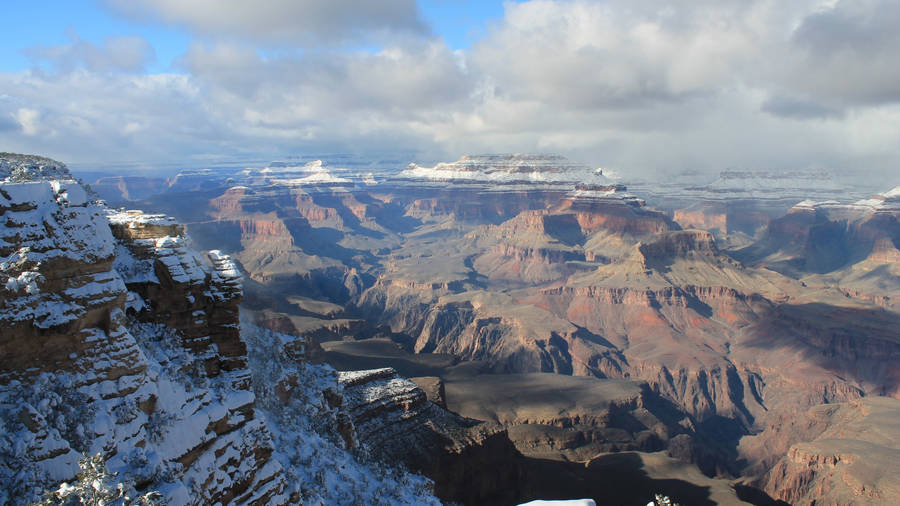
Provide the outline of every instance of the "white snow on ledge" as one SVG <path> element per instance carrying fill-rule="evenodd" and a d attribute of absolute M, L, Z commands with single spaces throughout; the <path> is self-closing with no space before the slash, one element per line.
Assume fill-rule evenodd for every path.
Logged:
<path fill-rule="evenodd" d="M 813 211 L 819 209 L 845 210 L 878 213 L 889 213 L 891 214 L 900 212 L 900 185 L 884 193 L 874 195 L 866 199 L 859 200 L 853 203 L 842 203 L 835 200 L 817 201 L 809 199 L 800 202 L 794 205 L 792 211 Z"/>
<path fill-rule="evenodd" d="M 107 218 L 111 224 L 120 225 L 126 224 L 131 228 L 148 225 L 164 226 L 177 225 L 178 223 L 174 218 L 163 214 L 147 214 L 138 210 L 129 210 L 122 209 L 118 210 L 107 210 Z"/>

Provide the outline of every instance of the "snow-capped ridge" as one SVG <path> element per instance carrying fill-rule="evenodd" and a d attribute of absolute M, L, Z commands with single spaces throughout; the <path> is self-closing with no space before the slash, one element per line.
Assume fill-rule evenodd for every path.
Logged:
<path fill-rule="evenodd" d="M 411 163 L 397 175 L 401 178 L 429 180 L 434 181 L 508 183 L 524 183 L 528 182 L 547 183 L 573 183 L 606 184 L 610 182 L 600 170 L 571 161 L 560 155 L 550 154 L 492 154 L 488 155 L 467 155 L 454 162 L 440 162 L 432 167 L 424 167 Z"/>
<path fill-rule="evenodd" d="M 70 181 L 74 179 L 65 164 L 43 156 L 18 154 L 2 152 L 0 156 L 0 182 L 15 182 L 61 180 Z"/>
<path fill-rule="evenodd" d="M 852 203 L 843 203 L 836 200 L 831 200 L 819 201 L 811 199 L 807 199 L 797 203 L 793 206 L 792 211 L 813 211 L 817 209 L 831 209 L 891 214 L 900 212 L 900 185 L 886 192 L 873 195 L 867 198 L 858 200 Z"/>

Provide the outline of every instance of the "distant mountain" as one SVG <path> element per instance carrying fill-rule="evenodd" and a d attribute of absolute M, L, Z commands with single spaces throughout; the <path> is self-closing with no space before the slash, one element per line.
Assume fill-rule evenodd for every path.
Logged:
<path fill-rule="evenodd" d="M 483 155 L 465 156 L 454 162 L 441 162 L 432 167 L 422 167 L 414 163 L 410 165 L 399 174 L 400 178 L 420 179 L 438 181 L 470 181 L 500 183 L 567 183 L 608 184 L 612 182 L 602 175 L 602 170 L 592 168 L 570 161 L 559 155 L 537 154 L 497 154 L 493 155 Z"/>

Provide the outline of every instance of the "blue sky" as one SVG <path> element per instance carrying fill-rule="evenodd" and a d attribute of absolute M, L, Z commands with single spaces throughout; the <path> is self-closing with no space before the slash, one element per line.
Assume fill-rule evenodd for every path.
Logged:
<path fill-rule="evenodd" d="M 0 71 L 18 71 L 28 68 L 34 63 L 27 53 L 29 48 L 40 46 L 57 46 L 71 43 L 73 35 L 99 45 L 106 37 L 139 35 L 147 40 L 154 51 L 155 59 L 147 65 L 147 72 L 167 72 L 175 70 L 171 65 L 186 52 L 193 37 L 185 28 L 156 21 L 138 22 L 107 8 L 100 2 L 84 1 L 49 0 L 45 1 L 5 1 L 0 29 Z M 425 0 L 417 3 L 429 27 L 453 49 L 465 49 L 485 33 L 488 25 L 503 18 L 503 0 Z"/>
<path fill-rule="evenodd" d="M 26 53 L 27 49 L 36 46 L 55 46 L 71 43 L 72 33 L 81 39 L 100 44 L 106 37 L 115 36 L 138 35 L 144 37 L 154 49 L 157 60 L 150 69 L 155 71 L 164 70 L 174 59 L 183 54 L 191 38 L 183 31 L 156 23 L 147 24 L 135 23 L 113 13 L 94 2 L 80 1 L 51 0 L 42 2 L 12 1 L 6 3 L 0 33 L 0 71 L 18 71 L 30 66 L 31 62 Z"/>

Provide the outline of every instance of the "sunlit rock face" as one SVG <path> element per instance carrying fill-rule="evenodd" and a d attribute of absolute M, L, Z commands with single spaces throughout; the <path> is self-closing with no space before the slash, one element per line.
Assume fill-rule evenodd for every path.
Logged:
<path fill-rule="evenodd" d="M 799 413 L 780 428 L 784 432 L 792 432 L 797 441 L 761 480 L 761 486 L 774 498 L 798 505 L 827 504 L 871 504 L 886 505 L 896 503 L 900 494 L 896 480 L 900 458 L 900 401 L 881 397 L 860 400 L 848 403 L 817 406 L 804 413 Z"/>
<path fill-rule="evenodd" d="M 182 227 L 171 218 L 160 215 L 146 215 L 138 211 L 111 212 L 108 217 L 113 235 L 119 239 L 119 250 L 116 259 L 117 270 L 122 273 L 134 299 L 129 302 L 129 310 L 134 310 L 139 318 L 179 329 L 184 337 L 185 345 L 199 355 L 209 356 L 207 371 L 234 370 L 246 367 L 246 349 L 240 338 L 238 308 L 242 295 L 241 276 L 237 267 L 229 257 L 215 250 L 203 255 L 188 247 Z"/>

